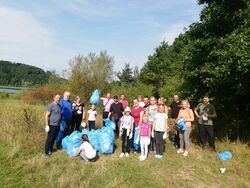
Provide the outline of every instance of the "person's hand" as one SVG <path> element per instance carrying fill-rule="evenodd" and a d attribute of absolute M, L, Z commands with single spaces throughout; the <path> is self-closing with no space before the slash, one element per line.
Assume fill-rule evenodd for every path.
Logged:
<path fill-rule="evenodd" d="M 153 130 L 151 135 L 154 139 L 154 132 Z"/>
<path fill-rule="evenodd" d="M 129 136 L 129 139 L 132 139 L 133 135 L 132 131 Z"/>
<path fill-rule="evenodd" d="M 45 127 L 45 131 L 48 132 L 50 131 L 50 128 L 47 124 Z"/>
<path fill-rule="evenodd" d="M 77 148 L 79 149 L 75 149 L 76 153 L 80 153 L 81 151 L 81 149 Z"/>
<path fill-rule="evenodd" d="M 163 140 L 165 140 L 168 136 L 166 131 L 163 135 Z"/>

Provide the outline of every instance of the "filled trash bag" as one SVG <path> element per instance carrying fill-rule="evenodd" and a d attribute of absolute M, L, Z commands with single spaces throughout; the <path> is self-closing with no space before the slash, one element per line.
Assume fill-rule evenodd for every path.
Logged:
<path fill-rule="evenodd" d="M 113 153 L 114 147 L 114 140 L 115 142 L 114 136 L 114 132 L 112 128 L 110 127 L 102 127 L 100 130 L 99 140 L 100 142 L 100 149 L 99 153 L 105 154 L 109 154 Z"/>
<path fill-rule="evenodd" d="M 232 153 L 228 151 L 223 151 L 225 152 L 222 152 L 218 154 L 217 153 L 217 157 L 221 159 L 222 160 L 228 160 L 232 158 Z"/>
<path fill-rule="evenodd" d="M 70 136 L 66 136 L 62 141 L 62 146 L 63 150 L 65 150 L 66 151 L 68 155 L 72 156 L 76 156 L 80 155 L 76 152 L 76 149 L 80 147 L 83 142 L 82 141 L 82 133 L 78 131 L 74 131 Z"/>
<path fill-rule="evenodd" d="M 107 127 L 109 127 L 113 129 L 114 131 L 116 127 L 116 126 L 114 122 L 108 118 L 106 119 L 104 119 L 105 125 Z"/>
<path fill-rule="evenodd" d="M 140 150 L 140 142 L 139 137 L 140 139 L 139 132 L 139 127 L 136 127 L 134 133 L 134 140 L 133 141 L 135 150 Z"/>
<path fill-rule="evenodd" d="M 177 123 L 178 129 L 184 131 L 186 130 L 186 123 L 184 119 L 180 119 Z"/>
<path fill-rule="evenodd" d="M 90 131 L 86 129 L 83 129 L 82 132 L 82 134 L 87 134 L 88 136 L 89 141 L 96 151 L 99 152 L 100 150 L 100 143 L 99 139 L 100 135 L 100 131 L 99 129 L 95 130 L 92 130 Z"/>
<path fill-rule="evenodd" d="M 100 92 L 97 88 L 96 91 L 95 89 L 90 98 L 90 104 L 98 105 L 100 101 Z"/>

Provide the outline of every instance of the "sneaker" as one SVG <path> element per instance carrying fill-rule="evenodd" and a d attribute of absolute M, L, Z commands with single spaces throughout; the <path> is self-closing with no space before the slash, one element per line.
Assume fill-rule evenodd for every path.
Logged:
<path fill-rule="evenodd" d="M 183 154 L 183 156 L 186 156 L 184 157 L 188 156 L 188 151 L 185 151 Z"/>
<path fill-rule="evenodd" d="M 141 161 L 143 161 L 143 156 L 140 156 L 139 159 Z"/>
<path fill-rule="evenodd" d="M 177 150 L 178 155 L 179 154 L 184 152 L 183 149 L 178 149 L 180 150 Z"/>
<path fill-rule="evenodd" d="M 156 153 L 155 158 L 158 159 L 159 157 L 158 153 L 157 155 Z"/>
<path fill-rule="evenodd" d="M 129 155 L 126 151 L 125 156 L 128 157 L 129 157 Z"/>
<path fill-rule="evenodd" d="M 126 155 L 123 153 L 122 153 L 120 154 L 120 158 L 122 158 Z"/>
<path fill-rule="evenodd" d="M 142 161 L 146 160 L 147 157 L 145 156 L 143 156 Z"/>
<path fill-rule="evenodd" d="M 158 158 L 159 160 L 163 159 L 163 155 L 159 155 Z"/>

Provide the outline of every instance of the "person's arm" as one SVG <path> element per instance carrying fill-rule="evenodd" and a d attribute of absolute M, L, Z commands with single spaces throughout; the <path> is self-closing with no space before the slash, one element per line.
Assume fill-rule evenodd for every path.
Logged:
<path fill-rule="evenodd" d="M 169 107 L 165 106 L 165 112 L 168 116 L 168 108 Z"/>
<path fill-rule="evenodd" d="M 194 110 L 195 116 L 198 118 L 200 118 L 200 116 L 198 112 L 198 108 L 197 106 Z"/>
<path fill-rule="evenodd" d="M 86 118 L 86 112 L 84 107 L 82 113 L 83 113 L 82 116 L 82 120 L 83 122 Z"/>
<path fill-rule="evenodd" d="M 138 129 L 139 127 L 139 134 L 140 136 L 141 128 L 140 123 Z"/>
<path fill-rule="evenodd" d="M 165 122 L 165 126 L 164 127 L 165 133 L 167 133 L 168 127 L 168 119 L 166 117 Z"/>
<path fill-rule="evenodd" d="M 180 120 L 181 119 L 181 115 L 180 112 L 182 111 L 179 111 L 177 119 Z"/>
<path fill-rule="evenodd" d="M 48 126 L 49 126 L 49 117 L 51 113 L 52 112 L 46 111 L 45 118 L 45 125 Z"/>
<path fill-rule="evenodd" d="M 207 115 L 207 117 L 212 119 L 217 118 L 217 114 L 214 107 L 213 105 L 211 109 L 212 113 Z"/>
<path fill-rule="evenodd" d="M 187 119 L 184 120 L 187 122 L 193 122 L 194 120 L 194 114 L 192 110 L 190 108 L 188 112 L 189 116 Z"/>
<path fill-rule="evenodd" d="M 140 113 L 140 117 L 139 124 L 141 124 L 142 123 L 142 119 L 144 111 L 142 110 Z"/>
<path fill-rule="evenodd" d="M 147 136 L 151 137 L 151 126 L 149 129 L 149 135 Z"/>
<path fill-rule="evenodd" d="M 112 104 L 111 103 L 110 110 L 108 116 L 108 118 L 109 120 L 113 112 Z"/>

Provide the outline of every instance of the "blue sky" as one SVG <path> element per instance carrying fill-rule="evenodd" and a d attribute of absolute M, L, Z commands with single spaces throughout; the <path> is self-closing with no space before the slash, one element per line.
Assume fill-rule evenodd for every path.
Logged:
<path fill-rule="evenodd" d="M 147 61 L 148 55 L 153 54 L 155 48 L 159 45 L 161 41 L 166 40 L 171 44 L 176 36 L 183 32 L 184 27 L 188 27 L 193 22 L 199 21 L 199 14 L 202 7 L 198 5 L 195 0 L 94 0 L 7 0 L 0 0 L 0 59 L 14 61 L 37 66 L 47 70 L 55 69 L 59 72 L 68 68 L 68 64 L 69 60 L 80 53 L 85 55 L 90 52 L 94 52 L 98 53 L 101 50 L 107 50 L 108 54 L 114 57 L 115 61 L 114 70 L 117 71 L 123 68 L 124 63 L 128 62 L 133 66 L 137 65 L 140 69 Z"/>

